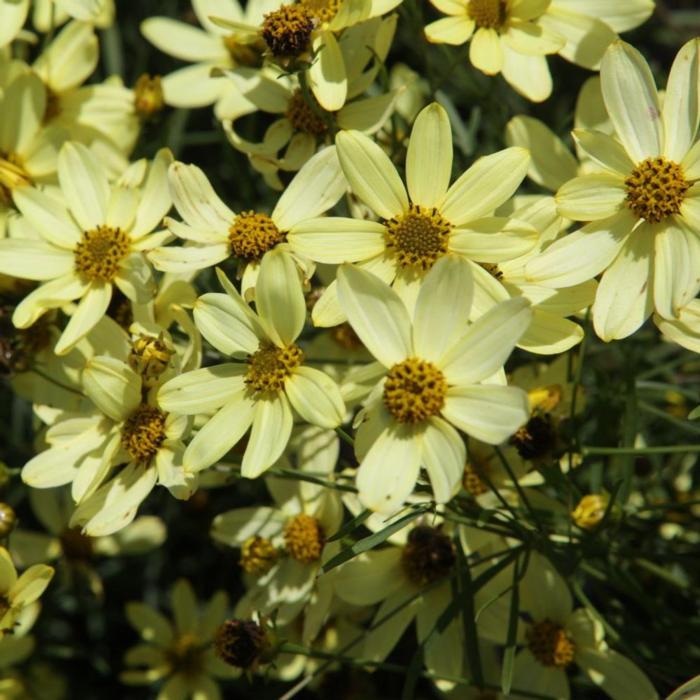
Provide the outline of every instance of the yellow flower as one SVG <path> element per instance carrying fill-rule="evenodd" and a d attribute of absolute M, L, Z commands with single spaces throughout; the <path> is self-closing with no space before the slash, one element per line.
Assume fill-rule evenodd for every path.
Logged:
<path fill-rule="evenodd" d="M 536 244 L 537 232 L 529 223 L 493 215 L 495 210 L 511 197 L 526 174 L 530 155 L 524 149 L 510 148 L 479 159 L 450 186 L 453 153 L 451 127 L 445 110 L 436 102 L 422 109 L 414 124 L 408 148 L 406 167 L 407 190 L 394 165 L 382 148 L 366 136 L 356 131 L 339 132 L 336 143 L 341 166 L 354 194 L 384 221 L 338 217 L 304 220 L 290 230 L 288 240 L 293 249 L 315 261 L 323 263 L 354 262 L 391 285 L 411 309 L 415 301 L 422 278 L 441 257 L 450 254 L 464 258 L 475 277 L 475 295 L 480 300 L 492 284 L 485 279 L 480 263 L 496 264 L 522 256 Z M 333 326 L 346 320 L 337 300 L 337 285 L 332 283 L 315 306 L 312 317 L 316 325 Z"/>
<path fill-rule="evenodd" d="M 240 674 L 217 657 L 213 645 L 217 630 L 227 617 L 228 597 L 224 591 L 217 591 L 204 606 L 200 606 L 190 583 L 184 579 L 180 579 L 171 587 L 170 596 L 173 622 L 153 608 L 141 602 L 129 602 L 126 607 L 126 616 L 130 623 L 139 633 L 143 641 L 126 652 L 124 662 L 127 667 L 120 676 L 123 683 L 130 685 L 149 685 L 162 680 L 165 682 L 159 696 L 165 698 L 180 698 L 199 697 L 214 700 L 222 696 L 216 680 L 234 678 Z"/>
<path fill-rule="evenodd" d="M 76 299 L 80 301 L 55 348 L 57 355 L 65 354 L 90 331 L 105 313 L 111 300 L 114 284 L 132 301 L 149 302 L 155 289 L 152 272 L 143 253 L 163 240 L 168 233 L 149 235 L 159 224 L 171 205 L 165 171 L 172 155 L 166 150 L 160 151 L 152 163 L 142 188 L 137 189 L 110 184 L 98 160 L 84 145 L 68 142 L 61 150 L 58 160 L 59 179 L 65 203 L 44 191 L 24 186 L 14 193 L 15 204 L 41 236 L 37 239 L 0 239 L 0 273 L 44 282 L 18 305 L 13 315 L 13 322 L 19 328 L 27 328 L 49 309 L 61 307 Z"/>
<path fill-rule="evenodd" d="M 438 261 L 424 279 L 413 312 L 409 311 L 396 293 L 376 276 L 353 266 L 342 266 L 338 275 L 340 302 L 355 332 L 384 368 L 385 376 L 375 385 L 356 437 L 355 449 L 361 463 L 357 473 L 358 497 L 367 508 L 384 513 L 394 512 L 413 492 L 421 467 L 427 469 L 436 502 L 446 503 L 459 488 L 466 458 L 464 442 L 457 429 L 491 444 L 498 444 L 516 431 L 528 418 L 527 397 L 521 389 L 500 385 L 502 366 L 533 316 L 527 301 L 521 298 L 511 299 L 493 307 L 471 325 L 467 323 L 472 302 L 472 280 L 467 262 L 451 255 Z"/>
<path fill-rule="evenodd" d="M 9 553 L 5 548 L 0 547 L 0 640 L 6 635 L 11 635 L 24 609 L 33 604 L 41 596 L 53 577 L 54 568 L 44 565 L 37 565 L 30 567 L 19 578 Z"/>
<path fill-rule="evenodd" d="M 569 287 L 602 274 L 592 309 L 594 330 L 605 341 L 626 337 L 636 331 L 655 309 L 659 316 L 672 322 L 700 290 L 700 279 L 696 273 L 700 263 L 700 174 L 700 144 L 696 137 L 699 115 L 697 107 L 698 87 L 695 76 L 700 58 L 700 41 L 696 39 L 684 45 L 673 62 L 662 111 L 651 71 L 639 51 L 621 41 L 610 46 L 601 66 L 602 94 L 615 130 L 615 137 L 592 131 L 575 131 L 575 138 L 598 165 L 597 171 L 573 179 L 560 188 L 556 197 L 560 213 L 568 218 L 591 223 L 555 242 L 527 264 L 525 274 L 531 281 L 554 288 Z"/>
<path fill-rule="evenodd" d="M 459 45 L 470 41 L 470 60 L 475 67 L 488 75 L 501 74 L 513 88 L 529 99 L 538 102 L 548 98 L 552 90 L 552 82 L 545 56 L 556 52 L 568 60 L 587 68 L 597 69 L 606 49 L 617 37 L 616 32 L 636 27 L 648 18 L 654 7 L 653 0 L 628 0 L 624 3 L 603 1 L 592 3 L 587 0 L 432 0 L 431 4 L 448 16 L 426 26 L 425 32 L 429 42 Z"/>
<path fill-rule="evenodd" d="M 227 294 L 208 293 L 198 299 L 194 311 L 195 323 L 204 337 L 225 356 L 246 358 L 245 362 L 230 362 L 186 373 L 164 384 L 158 394 L 160 404 L 167 410 L 188 415 L 215 413 L 201 428 L 187 448 L 184 458 L 185 468 L 197 472 L 213 464 L 222 457 L 252 428 L 242 461 L 242 476 L 249 478 L 257 477 L 272 465 L 284 451 L 291 433 L 293 420 L 292 407 L 303 420 L 320 427 L 335 428 L 343 421 L 345 408 L 338 386 L 326 374 L 305 364 L 303 351 L 296 342 L 304 326 L 306 310 L 299 274 L 293 259 L 280 249 L 263 256 L 255 292 L 257 313 L 253 312 L 226 277 L 219 273 L 219 279 Z"/>

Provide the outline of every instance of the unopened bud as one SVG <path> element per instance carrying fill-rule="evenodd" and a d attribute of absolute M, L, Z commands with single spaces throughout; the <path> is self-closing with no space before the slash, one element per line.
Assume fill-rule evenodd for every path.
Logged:
<path fill-rule="evenodd" d="M 271 636 L 267 629 L 253 620 L 245 620 L 231 619 L 221 624 L 215 634 L 214 643 L 217 656 L 229 665 L 246 670 L 253 670 L 259 663 L 269 660 L 272 647 L 272 641 Z"/>
<path fill-rule="evenodd" d="M 580 528 L 587 529 L 593 528 L 601 522 L 605 514 L 610 499 L 606 495 L 596 494 L 591 494 L 583 497 L 579 503 L 571 514 L 574 521 Z"/>
<path fill-rule="evenodd" d="M 17 522 L 15 511 L 11 506 L 5 503 L 0 503 L 0 538 L 5 538 L 12 532 Z"/>

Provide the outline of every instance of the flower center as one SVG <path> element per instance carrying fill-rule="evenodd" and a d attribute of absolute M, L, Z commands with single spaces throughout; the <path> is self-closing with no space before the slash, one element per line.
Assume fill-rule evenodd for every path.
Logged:
<path fill-rule="evenodd" d="M 130 240 L 128 235 L 119 228 L 104 226 L 98 227 L 84 232 L 75 249 L 75 271 L 91 281 L 111 282 L 117 274 L 121 261 L 126 257 L 130 249 Z"/>
<path fill-rule="evenodd" d="M 304 357 L 302 350 L 295 344 L 280 348 L 270 344 L 261 344 L 258 350 L 246 359 L 249 366 L 245 376 L 245 382 L 255 393 L 278 392 L 284 388 L 285 379 L 291 375 L 296 368 L 302 364 Z"/>
<path fill-rule="evenodd" d="M 241 41 L 236 34 L 231 34 L 223 38 L 224 45 L 235 65 L 239 66 L 256 67 L 261 66 L 261 58 L 262 48 L 258 39 L 253 43 Z"/>
<path fill-rule="evenodd" d="M 319 559 L 325 542 L 325 535 L 319 522 L 316 518 L 302 513 L 289 520 L 285 526 L 284 533 L 285 547 L 293 559 L 305 564 L 311 564 Z"/>
<path fill-rule="evenodd" d="M 64 531 L 60 538 L 63 554 L 68 560 L 85 562 L 91 559 L 93 551 L 93 542 L 92 538 L 83 534 L 79 528 L 71 528 Z"/>
<path fill-rule="evenodd" d="M 626 199 L 627 206 L 632 210 L 634 214 L 650 223 L 657 223 L 671 215 L 679 213 L 686 192 L 691 185 L 686 180 L 681 166 L 662 157 L 647 158 L 637 166 L 625 181 L 627 194 Z"/>
<path fill-rule="evenodd" d="M 301 0 L 300 4 L 306 8 L 310 16 L 315 19 L 320 23 L 328 22 L 335 17 L 340 7 L 341 0 Z"/>
<path fill-rule="evenodd" d="M 261 576 L 268 572 L 276 562 L 278 555 L 277 550 L 269 539 L 259 536 L 252 536 L 245 541 L 242 546 L 241 553 L 240 564 L 245 572 L 257 576 Z"/>
<path fill-rule="evenodd" d="M 563 668 L 567 667 L 574 661 L 575 645 L 561 626 L 548 620 L 533 624 L 527 629 L 526 638 L 529 650 L 542 665 Z"/>
<path fill-rule="evenodd" d="M 173 671 L 180 673 L 190 678 L 193 678 L 201 674 L 203 667 L 203 651 L 201 643 L 196 636 L 190 633 L 186 633 L 179 636 L 174 640 L 169 648 L 165 651 L 165 655 Z"/>
<path fill-rule="evenodd" d="M 410 203 L 408 212 L 386 221 L 386 246 L 395 254 L 401 267 L 418 267 L 424 270 L 429 270 L 439 257 L 447 253 L 449 236 L 452 228 L 451 224 L 443 218 L 437 209 L 428 209 Z"/>
<path fill-rule="evenodd" d="M 165 438 L 165 426 L 166 414 L 156 407 L 142 404 L 126 420 L 121 430 L 121 443 L 134 461 L 140 463 L 147 463 L 157 452 Z"/>
<path fill-rule="evenodd" d="M 263 654 L 270 646 L 270 639 L 266 630 L 253 620 L 234 620 L 227 620 L 217 629 L 214 639 L 214 645 L 217 656 L 229 665 L 240 668 L 247 669 L 255 666 Z"/>
<path fill-rule="evenodd" d="M 462 480 L 463 488 L 474 497 L 479 496 L 489 491 L 489 488 L 483 480 L 481 476 L 485 470 L 483 465 L 474 463 L 470 461 L 465 464 Z"/>
<path fill-rule="evenodd" d="M 251 211 L 246 211 L 238 214 L 230 227 L 228 237 L 232 255 L 246 261 L 257 261 L 268 251 L 281 242 L 285 240 L 286 233 L 279 230 L 274 222 L 269 216 Z"/>
<path fill-rule="evenodd" d="M 506 17 L 506 3 L 502 0 L 470 0 L 467 10 L 469 16 L 479 28 L 492 28 L 496 29 L 500 27 L 505 23 Z"/>
<path fill-rule="evenodd" d="M 313 18 L 306 6 L 302 3 L 293 5 L 283 5 L 277 10 L 269 13 L 264 16 L 262 28 L 262 35 L 264 40 L 274 57 L 295 57 L 300 55 L 308 46 L 314 26 Z"/>
<path fill-rule="evenodd" d="M 8 154 L 0 152 L 0 205 L 12 206 L 12 190 L 19 187 L 32 185 L 31 179 L 24 169 L 21 160 L 17 155 L 10 153 Z"/>
<path fill-rule="evenodd" d="M 401 562 L 404 572 L 410 581 L 418 586 L 424 586 L 443 578 L 449 574 L 456 562 L 455 548 L 450 538 L 439 529 L 423 525 L 416 527 L 409 533 L 407 543 L 404 547 L 401 556 Z"/>
<path fill-rule="evenodd" d="M 556 445 L 556 428 L 551 413 L 535 413 L 513 436 L 510 441 L 516 448 L 521 458 L 530 460 L 545 457 L 553 451 Z"/>
<path fill-rule="evenodd" d="M 414 358 L 409 358 L 404 361 L 393 366 L 388 372 L 384 386 L 383 399 L 388 410 L 399 423 L 417 423 L 439 413 L 443 406 L 447 389 L 447 383 L 442 372 L 429 362 Z"/>
<path fill-rule="evenodd" d="M 156 385 L 160 377 L 168 367 L 171 358 L 175 351 L 172 345 L 166 344 L 162 333 L 157 337 L 141 335 L 132 341 L 132 347 L 128 359 L 129 366 L 136 372 L 141 375 L 144 385 L 149 388 Z"/>
<path fill-rule="evenodd" d="M 295 130 L 316 136 L 320 136 L 324 134 L 328 131 L 328 127 L 326 123 L 319 115 L 318 111 L 325 112 L 312 95 L 312 98 L 315 104 L 316 110 L 308 103 L 301 90 L 297 89 L 289 100 L 285 115 L 292 125 Z"/>
<path fill-rule="evenodd" d="M 161 77 L 157 75 L 142 74 L 137 80 L 134 86 L 134 108 L 138 116 L 143 119 L 147 119 L 164 108 L 164 96 L 161 81 Z"/>

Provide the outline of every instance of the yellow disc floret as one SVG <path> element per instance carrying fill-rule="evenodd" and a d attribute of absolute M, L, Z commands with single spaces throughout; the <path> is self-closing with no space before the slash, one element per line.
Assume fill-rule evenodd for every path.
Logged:
<path fill-rule="evenodd" d="M 566 668 L 574 661 L 575 647 L 574 643 L 569 637 L 563 627 L 549 620 L 545 620 L 538 623 L 532 624 L 526 632 L 526 638 L 529 650 L 542 665 L 550 667 Z"/>
<path fill-rule="evenodd" d="M 634 214 L 650 223 L 658 223 L 667 217 L 680 212 L 680 208 L 686 193 L 690 186 L 684 175 L 681 165 L 661 157 L 647 159 L 637 165 L 625 182 L 626 192 L 626 204 Z"/>
<path fill-rule="evenodd" d="M 319 559 L 325 542 L 325 534 L 319 520 L 309 515 L 301 513 L 288 521 L 284 529 L 284 539 L 286 548 L 291 557 L 300 562 L 306 564 L 313 563 Z"/>
<path fill-rule="evenodd" d="M 298 56 L 307 49 L 314 26 L 313 18 L 303 3 L 293 5 L 283 5 L 279 9 L 265 15 L 262 27 L 262 37 L 273 55 L 277 57 L 294 57 Z"/>
<path fill-rule="evenodd" d="M 142 377 L 145 386 L 150 387 L 155 385 L 160 377 L 167 368 L 175 351 L 173 346 L 165 341 L 162 333 L 158 336 L 139 335 L 132 342 L 132 348 L 128 358 L 129 366 Z"/>
<path fill-rule="evenodd" d="M 250 574 L 257 576 L 261 576 L 270 570 L 277 560 L 278 556 L 278 551 L 269 539 L 257 535 L 249 538 L 242 544 L 240 563 L 243 570 Z"/>
<path fill-rule="evenodd" d="M 294 344 L 281 348 L 268 344 L 261 343 L 258 350 L 247 358 L 249 366 L 245 376 L 245 382 L 252 391 L 257 393 L 272 392 L 278 392 L 284 388 L 285 379 L 303 362 L 304 356 L 300 348 Z"/>
<path fill-rule="evenodd" d="M 325 134 L 328 130 L 328 126 L 319 114 L 325 112 L 311 94 L 311 98 L 315 103 L 313 107 L 306 100 L 301 90 L 296 90 L 289 100 L 285 114 L 295 130 L 315 136 L 319 136 Z"/>
<path fill-rule="evenodd" d="M 130 251 L 130 240 L 128 235 L 119 228 L 104 226 L 100 226 L 84 232 L 75 249 L 74 255 L 76 272 L 89 281 L 111 282 L 117 274 L 120 264 Z"/>
<path fill-rule="evenodd" d="M 300 4 L 306 8 L 311 17 L 321 23 L 328 22 L 335 17 L 340 7 L 341 0 L 300 0 Z"/>
<path fill-rule="evenodd" d="M 142 404 L 125 420 L 121 432 L 121 444 L 135 462 L 146 463 L 154 457 L 165 439 L 165 428 L 166 414 L 156 407 Z"/>
<path fill-rule="evenodd" d="M 384 386 L 383 398 L 385 406 L 395 419 L 401 423 L 417 423 L 439 413 L 444 404 L 447 387 L 447 383 L 442 372 L 429 362 L 415 358 L 410 358 L 395 365 L 389 370 Z"/>
<path fill-rule="evenodd" d="M 467 11 L 469 16 L 475 23 L 478 28 L 496 29 L 500 27 L 505 23 L 506 17 L 506 3 L 502 0 L 470 0 L 468 6 Z"/>
<path fill-rule="evenodd" d="M 229 229 L 228 239 L 232 255 L 245 261 L 257 261 L 268 251 L 285 240 L 286 233 L 279 230 L 273 220 L 268 215 L 249 211 L 238 214 Z"/>
<path fill-rule="evenodd" d="M 395 255 L 400 266 L 417 268 L 428 270 L 442 256 L 447 253 L 449 236 L 453 226 L 444 219 L 436 208 L 428 209 L 412 203 L 406 213 L 385 221 L 387 248 Z"/>

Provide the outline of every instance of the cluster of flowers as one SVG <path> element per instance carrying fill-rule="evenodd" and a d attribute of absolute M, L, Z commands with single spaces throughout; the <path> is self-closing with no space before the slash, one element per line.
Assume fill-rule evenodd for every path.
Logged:
<path fill-rule="evenodd" d="M 25 27 L 30 0 L 0 0 L 0 279 L 3 361 L 16 393 L 31 402 L 40 422 L 36 454 L 21 470 L 36 513 L 50 535 L 7 528 L 9 551 L 0 549 L 0 667 L 8 694 L 22 685 L 10 668 L 31 655 L 36 602 L 54 572 L 46 563 L 80 547 L 104 554 L 138 553 L 166 538 L 160 519 L 136 514 L 157 485 L 186 500 L 199 488 L 235 488 L 234 480 L 264 478 L 273 504 L 222 512 L 212 523 L 213 540 L 238 550 L 247 590 L 230 619 L 227 595 L 219 591 L 200 612 L 190 584 L 180 580 L 172 590 L 174 625 L 155 610 L 136 602 L 125 613 L 145 641 L 126 653 L 124 683 L 164 683 L 160 699 L 222 697 L 216 681 L 259 669 L 287 680 L 312 673 L 322 662 L 293 652 L 293 644 L 376 663 L 385 659 L 414 619 L 428 670 L 442 691 L 466 698 L 457 678 L 469 678 L 459 592 L 465 567 L 471 571 L 485 685 L 499 688 L 501 650 L 515 628 L 514 690 L 568 698 L 568 671 L 575 664 L 614 699 L 652 700 L 657 692 L 639 667 L 607 646 L 601 622 L 586 608 L 575 608 L 567 583 L 543 555 L 528 553 L 499 529 L 509 504 L 529 499 L 552 509 L 564 507 L 547 496 L 537 465 L 561 457 L 558 423 L 581 407 L 565 352 L 584 339 L 579 320 L 590 313 L 596 335 L 607 342 L 631 336 L 650 316 L 669 340 L 700 351 L 700 181 L 699 102 L 700 40 L 683 45 L 674 61 L 662 102 L 644 57 L 616 34 L 642 24 L 654 8 L 651 0 L 431 0 L 443 17 L 425 26 L 425 41 L 458 45 L 470 41 L 471 64 L 489 76 L 499 73 L 527 99 L 542 101 L 552 93 L 547 54 L 601 72 L 584 85 L 576 114 L 575 155 L 540 121 L 516 116 L 507 127 L 508 148 L 480 158 L 454 180 L 452 130 L 447 110 L 427 97 L 419 76 L 401 65 L 385 71 L 401 0 L 249 0 L 244 12 L 234 0 L 192 0 L 201 28 L 157 16 L 142 23 L 142 35 L 158 49 L 192 64 L 162 77 L 142 76 L 132 88 L 114 78 L 86 84 L 99 62 L 98 29 L 115 21 L 111 2 L 79 0 L 32 3 L 34 30 L 53 32 L 28 64 L 37 33 Z M 215 191 L 204 172 L 162 150 L 151 160 L 130 161 L 142 123 L 165 106 L 213 109 L 230 142 L 273 189 L 283 190 L 272 211 L 232 210 Z M 278 116 L 258 144 L 242 138 L 236 122 L 259 111 Z M 590 495 L 573 513 L 578 528 L 594 527 L 606 511 L 604 497 Z M 490 513 L 488 521 L 455 519 L 449 503 L 466 496 Z M 537 356 L 561 355 L 549 365 L 536 361 L 507 376 L 504 366 L 515 347 Z M 555 194 L 516 194 L 526 177 Z M 515 576 L 521 616 L 509 620 Z M 575 467 L 575 456 L 565 453 L 560 469 Z"/>

